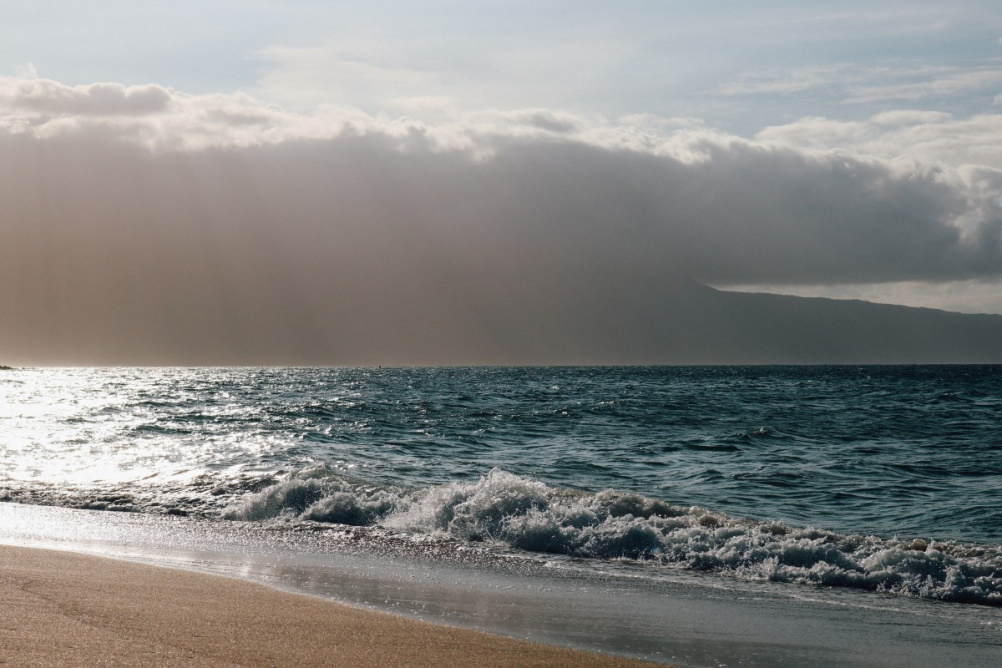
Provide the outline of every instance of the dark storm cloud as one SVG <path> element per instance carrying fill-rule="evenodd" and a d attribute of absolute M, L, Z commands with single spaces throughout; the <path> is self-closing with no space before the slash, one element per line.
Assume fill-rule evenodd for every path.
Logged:
<path fill-rule="evenodd" d="M 711 282 L 868 282 L 998 276 L 1002 268 L 998 201 L 990 184 L 977 193 L 934 169 L 899 173 L 880 161 L 816 155 L 709 137 L 688 142 L 688 159 L 557 138 L 575 127 L 565 118 L 551 135 L 494 131 L 450 150 L 417 127 L 403 133 L 348 129 L 330 138 L 298 137 L 266 144 L 209 146 L 193 150 L 153 150 L 84 125 L 49 135 L 9 132 L 0 136 L 0 307 L 5 319 L 0 344 L 25 359 L 99 363 L 376 363 L 630 361 L 624 340 L 642 350 L 654 349 L 667 324 L 687 319 L 679 304 L 696 294 L 687 278 Z M 547 130 L 557 121 L 533 112 L 529 125 Z"/>

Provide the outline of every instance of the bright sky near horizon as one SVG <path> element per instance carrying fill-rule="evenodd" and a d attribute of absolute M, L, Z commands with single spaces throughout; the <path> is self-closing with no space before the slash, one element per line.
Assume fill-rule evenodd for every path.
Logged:
<path fill-rule="evenodd" d="M 188 249 L 169 232 L 186 225 L 149 206 L 193 199 L 184 218 L 212 220 L 188 235 L 218 234 L 254 250 L 274 245 L 247 230 L 279 226 L 314 249 L 328 242 L 387 257 L 398 251 L 386 238 L 404 216 L 412 220 L 410 246 L 435 245 L 436 261 L 467 277 L 458 266 L 485 247 L 501 248 L 512 266 L 537 267 L 531 253 L 545 248 L 592 267 L 682 274 L 724 288 L 857 298 L 970 312 L 1002 312 L 1002 13 L 993 2 L 547 2 L 261 2 L 246 0 L 75 3 L 41 0 L 5 8 L 0 41 L 0 142 L 6 149 L 0 176 L 9 256 L 0 276 L 23 286 L 4 305 L 74 301 L 50 296 L 87 275 L 93 295 L 141 273 L 152 286 L 151 264 L 106 269 L 154 237 L 196 276 L 206 244 Z M 360 168 L 334 188 L 314 180 L 313 171 L 349 156 Z M 82 236 L 68 254 L 93 241 L 94 250 L 66 256 L 45 235 L 68 225 Z M 242 254 L 214 269 L 217 282 L 246 283 Z M 289 285 L 311 285 L 322 277 L 302 267 Z M 317 229 L 318 211 L 341 210 L 326 232 Z M 251 215 L 232 203 L 250 192 L 257 199 Z M 346 271 L 345 283 L 373 281 L 364 270 Z M 256 220 L 234 232 L 230 217 Z M 46 202 L 44 226 L 36 223 L 39 203 Z"/>

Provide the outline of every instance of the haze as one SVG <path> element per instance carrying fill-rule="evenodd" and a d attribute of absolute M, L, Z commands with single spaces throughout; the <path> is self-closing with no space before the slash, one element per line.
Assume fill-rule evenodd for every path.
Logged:
<path fill-rule="evenodd" d="M 814 361 L 966 361 L 952 351 L 980 347 L 976 360 L 992 360 L 999 317 L 926 332 L 941 352 L 898 357 L 885 341 L 900 340 L 898 316 L 865 316 L 869 334 L 837 354 L 818 341 L 789 359 L 748 343 L 758 298 L 726 297 L 699 284 L 746 291 L 853 298 L 976 313 L 1002 313 L 1002 144 L 1000 23 L 987 3 L 944 8 L 914 2 L 871 14 L 831 14 L 802 5 L 771 4 L 754 16 L 710 3 L 638 3 L 615 17 L 587 4 L 566 24 L 549 10 L 525 9 L 522 21 L 494 21 L 502 9 L 471 10 L 436 4 L 418 17 L 405 8 L 385 25 L 364 11 L 292 2 L 280 9 L 219 3 L 212 11 L 182 4 L 157 15 L 140 5 L 118 15 L 57 13 L 56 3 L 23 10 L 1 53 L 11 69 L 0 90 L 0 364 L 493 364 Z M 152 20 L 185 39 L 137 38 L 137 27 Z M 57 37 L 71 27 L 95 37 L 72 54 Z M 816 319 L 821 302 L 783 302 Z M 677 40 L 701 37 L 682 66 Z M 854 61 L 839 40 L 858 37 Z"/>

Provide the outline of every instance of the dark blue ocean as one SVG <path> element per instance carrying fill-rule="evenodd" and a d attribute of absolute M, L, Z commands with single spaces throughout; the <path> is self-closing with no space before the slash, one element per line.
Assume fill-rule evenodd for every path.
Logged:
<path fill-rule="evenodd" d="M 904 596 L 993 605 L 1002 603 L 1002 366 L 816 367 L 442 368 L 77 368 L 0 370 L 0 498 L 8 502 L 195 517 L 282 527 L 338 523 L 442 539 L 445 546 L 469 542 L 515 552 L 634 564 L 639 568 L 692 570 L 745 579 L 877 590 Z"/>

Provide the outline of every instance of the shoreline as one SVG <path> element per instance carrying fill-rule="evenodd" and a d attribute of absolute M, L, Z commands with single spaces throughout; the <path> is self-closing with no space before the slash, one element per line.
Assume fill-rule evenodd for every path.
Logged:
<path fill-rule="evenodd" d="M 0 620 L 0 662 L 15 665 L 468 665 L 474 660 L 490 666 L 525 665 L 693 665 L 887 666 L 1002 665 L 1002 623 L 998 609 L 889 596 L 874 592 L 737 581 L 682 571 L 658 580 L 532 562 L 455 558 L 466 551 L 439 555 L 435 546 L 369 542 L 342 532 L 298 532 L 231 522 L 214 523 L 171 517 L 0 503 L 0 547 Z M 216 595 L 220 589 L 251 589 L 249 598 Z M 281 656 L 290 646 L 315 652 L 306 656 Z M 334 629 L 317 627 L 316 619 L 340 618 Z M 250 654 L 205 654 L 214 648 Z"/>
<path fill-rule="evenodd" d="M 0 545 L 0 595 L 6 603 L 0 609 L 0 662 L 18 665 L 61 665 L 204 666 L 235 665 L 442 666 L 446 665 L 635 667 L 656 665 L 644 661 L 560 647 L 411 619 L 389 613 L 359 609 L 311 595 L 293 593 L 234 578 L 76 553 L 28 547 Z"/>

